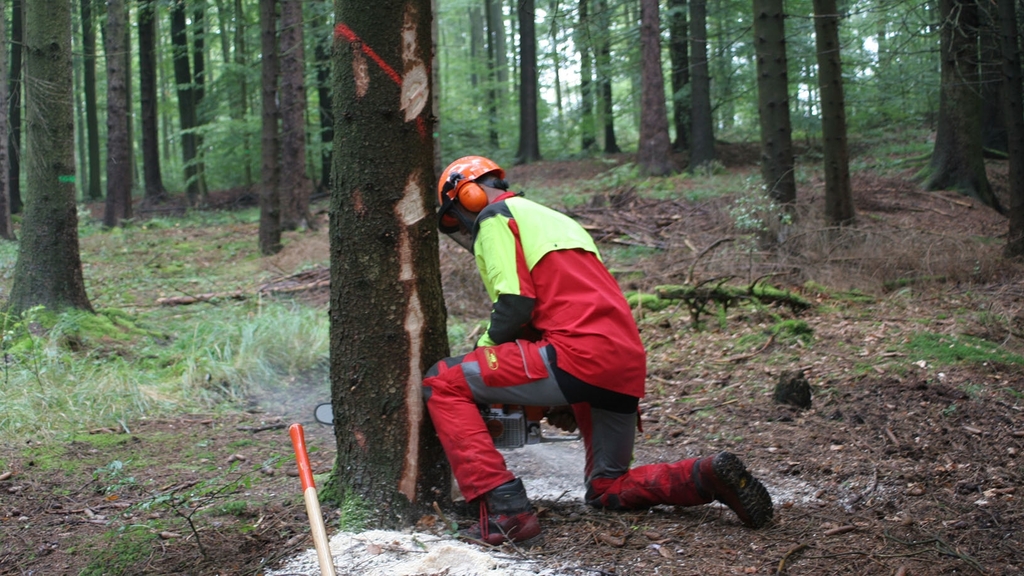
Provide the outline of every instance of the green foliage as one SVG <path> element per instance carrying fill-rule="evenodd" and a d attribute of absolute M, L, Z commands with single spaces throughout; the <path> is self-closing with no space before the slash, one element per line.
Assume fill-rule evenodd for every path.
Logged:
<path fill-rule="evenodd" d="M 960 363 L 980 364 L 985 363 L 1011 364 L 1024 365 L 1024 357 L 1008 352 L 997 344 L 970 335 L 947 335 L 928 332 L 919 332 L 912 335 L 902 347 L 910 360 L 921 360 L 942 365 L 954 365 Z"/>
<path fill-rule="evenodd" d="M 795 319 L 786 319 L 774 325 L 770 328 L 770 333 L 776 336 L 778 342 L 783 343 L 795 341 L 799 341 L 805 344 L 810 344 L 813 338 L 813 330 L 806 321 Z"/>
<path fill-rule="evenodd" d="M 118 460 L 114 460 L 107 465 L 96 470 L 93 475 L 96 482 L 102 487 L 101 491 L 105 494 L 113 494 L 119 492 L 127 487 L 136 485 L 137 483 L 134 476 L 129 476 L 125 471 L 125 466 L 131 461 L 125 462 Z"/>
<path fill-rule="evenodd" d="M 158 532 L 145 523 L 126 526 L 108 532 L 104 537 L 109 540 L 108 545 L 90 548 L 85 552 L 92 557 L 89 564 L 78 576 L 126 576 L 134 573 L 152 554 L 154 546 L 159 537 Z"/>
<path fill-rule="evenodd" d="M 728 210 L 737 231 L 741 233 L 751 234 L 759 238 L 774 238 L 781 227 L 792 225 L 792 217 L 783 207 L 772 200 L 768 195 L 762 183 L 758 180 L 750 179 L 745 189 L 734 197 L 732 204 Z"/>
<path fill-rule="evenodd" d="M 37 307 L 18 317 L 0 315 L 3 332 L 4 363 L 0 377 L 0 433 L 9 436 L 29 433 L 46 435 L 64 429 L 116 425 L 135 417 L 184 410 L 230 408 L 230 402 L 243 400 L 249 390 L 263 386 L 278 385 L 290 376 L 325 364 L 328 350 L 328 316 L 317 309 L 281 304 L 255 305 L 243 303 L 232 307 L 209 307 L 197 315 L 158 309 L 143 317 L 105 310 L 95 316 L 75 310 L 56 315 Z"/>

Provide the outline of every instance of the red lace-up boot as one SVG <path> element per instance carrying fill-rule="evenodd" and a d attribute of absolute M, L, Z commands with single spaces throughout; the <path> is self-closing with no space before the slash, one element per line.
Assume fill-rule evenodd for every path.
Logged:
<path fill-rule="evenodd" d="M 476 540 L 492 545 L 498 545 L 507 541 L 520 542 L 536 537 L 541 531 L 539 521 L 532 508 L 521 480 L 517 478 L 494 489 L 479 499 L 480 505 L 480 521 L 463 532 L 463 536 L 469 539 Z"/>

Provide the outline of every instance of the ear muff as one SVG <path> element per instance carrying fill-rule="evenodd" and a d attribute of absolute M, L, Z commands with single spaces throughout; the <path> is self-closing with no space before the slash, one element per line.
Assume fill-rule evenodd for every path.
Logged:
<path fill-rule="evenodd" d="M 456 185 L 456 200 L 467 210 L 474 213 L 479 212 L 487 206 L 488 202 L 487 194 L 479 185 L 474 182 L 463 181 Z"/>

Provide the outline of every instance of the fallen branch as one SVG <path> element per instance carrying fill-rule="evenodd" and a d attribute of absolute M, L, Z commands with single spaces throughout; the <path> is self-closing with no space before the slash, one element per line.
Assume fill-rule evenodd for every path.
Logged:
<path fill-rule="evenodd" d="M 784 555 L 780 561 L 776 572 L 780 574 L 784 572 L 785 566 L 786 561 L 794 554 L 803 550 L 811 546 L 806 543 L 801 543 L 789 549 Z"/>

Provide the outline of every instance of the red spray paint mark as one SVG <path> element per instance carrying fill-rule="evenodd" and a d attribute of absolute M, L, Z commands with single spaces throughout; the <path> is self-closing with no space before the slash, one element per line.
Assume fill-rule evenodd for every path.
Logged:
<path fill-rule="evenodd" d="M 397 85 L 402 86 L 402 81 L 401 76 L 393 69 L 377 54 L 358 37 L 348 26 L 343 23 L 338 23 L 335 28 L 335 38 L 343 38 L 350 43 L 355 44 L 367 56 L 376 62 L 381 68 Z"/>

